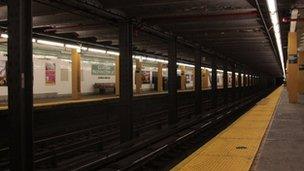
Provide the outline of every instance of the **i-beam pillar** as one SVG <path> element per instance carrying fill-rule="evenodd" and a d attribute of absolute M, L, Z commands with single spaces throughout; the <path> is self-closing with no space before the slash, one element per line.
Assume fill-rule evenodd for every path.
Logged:
<path fill-rule="evenodd" d="M 10 124 L 10 171 L 26 171 L 33 170 L 33 69 L 32 46 L 32 1 L 18 0 L 8 0 L 8 37 L 9 35 L 8 44 L 8 104 Z"/>
<path fill-rule="evenodd" d="M 225 59 L 224 63 L 223 72 L 224 70 L 223 75 L 223 82 L 224 98 L 224 104 L 228 104 L 228 59 Z"/>
<path fill-rule="evenodd" d="M 242 70 L 240 66 L 238 68 L 239 72 L 238 73 L 238 93 L 239 91 L 238 95 L 238 99 L 241 99 L 242 97 L 242 87 L 243 89 L 242 84 Z"/>
<path fill-rule="evenodd" d="M 202 83 L 201 66 L 201 54 L 199 50 L 196 54 L 195 59 L 195 73 L 194 71 L 195 79 L 195 111 L 196 115 L 200 115 L 202 111 Z"/>
<path fill-rule="evenodd" d="M 133 93 L 133 68 L 132 63 L 133 65 L 132 56 L 132 37 L 133 29 L 132 24 L 126 21 L 122 21 L 119 26 L 119 49 L 120 53 L 119 60 L 120 68 L 119 66 L 120 89 L 120 104 L 121 108 L 120 117 L 120 139 L 121 143 L 127 142 L 132 139 L 133 133 L 132 105 Z"/>
<path fill-rule="evenodd" d="M 174 36 L 173 35 L 170 39 L 169 43 L 168 52 L 168 86 L 169 102 L 169 106 L 168 121 L 169 125 L 173 125 L 178 122 L 177 111 L 177 38 Z"/>
<path fill-rule="evenodd" d="M 211 65 L 212 69 L 212 82 L 211 80 L 212 84 L 211 82 L 212 92 L 212 104 L 214 108 L 214 110 L 217 106 L 217 59 L 214 55 L 214 57 L 212 57 Z"/>
<path fill-rule="evenodd" d="M 232 96 L 233 100 L 232 98 L 233 102 L 235 100 L 236 86 L 235 71 L 235 66 L 237 65 L 233 64 L 232 65 Z"/>

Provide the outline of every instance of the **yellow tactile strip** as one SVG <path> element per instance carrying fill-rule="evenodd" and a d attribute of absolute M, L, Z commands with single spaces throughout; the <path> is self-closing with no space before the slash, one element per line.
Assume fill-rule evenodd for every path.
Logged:
<path fill-rule="evenodd" d="M 229 171 L 248 171 L 250 168 L 260 144 L 269 124 L 278 102 L 283 88 L 281 86 L 254 106 L 253 108 L 243 115 L 227 128 L 215 137 L 180 163 L 171 170 L 175 171 L 179 170 L 186 171 L 208 171 L 213 170 L 220 171 L 218 170 Z"/>

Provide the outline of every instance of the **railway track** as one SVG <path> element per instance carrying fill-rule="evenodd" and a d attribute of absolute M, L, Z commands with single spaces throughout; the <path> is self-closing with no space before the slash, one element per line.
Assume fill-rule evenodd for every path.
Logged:
<path fill-rule="evenodd" d="M 216 113 L 209 113 L 209 116 L 204 118 L 193 118 L 193 121 L 178 128 L 172 128 L 176 131 L 167 134 L 164 138 L 154 142 L 151 140 L 144 148 L 132 151 L 122 157 L 116 157 L 115 161 L 105 161 L 105 158 L 95 159 L 95 160 L 75 168 L 69 168 L 72 170 L 139 170 L 162 170 L 171 166 L 173 161 L 174 161 L 181 156 L 185 156 L 185 151 L 190 151 L 198 147 L 227 126 L 258 101 L 266 94 L 264 93 L 259 93 L 259 94 L 246 97 L 245 99 L 242 99 L 242 104 L 238 101 L 232 104 L 217 109 Z"/>
<path fill-rule="evenodd" d="M 37 140 L 34 143 L 35 150 L 34 163 L 37 170 L 41 169 L 70 170 L 83 170 L 99 168 L 99 166 L 106 166 L 110 169 L 116 161 L 122 160 L 131 153 L 148 154 L 137 158 L 134 166 L 151 157 L 157 156 L 164 150 L 166 151 L 169 146 L 160 146 L 157 144 L 164 144 L 163 141 L 172 143 L 173 142 L 178 144 L 188 138 L 199 132 L 199 130 L 194 130 L 193 125 L 199 125 L 194 129 L 206 129 L 212 125 L 215 121 L 225 119 L 225 115 L 221 114 L 225 111 L 235 106 L 241 102 L 237 101 L 226 105 L 217 104 L 223 106 L 214 111 L 212 108 L 210 100 L 205 99 L 202 104 L 205 108 L 206 115 L 198 117 L 194 116 L 194 104 L 187 104 L 178 108 L 178 116 L 180 121 L 178 126 L 173 128 L 166 126 L 167 118 L 163 116 L 167 111 L 163 111 L 147 114 L 141 118 L 137 118 L 134 123 L 134 131 L 135 139 L 127 144 L 119 145 L 119 135 L 118 122 L 113 122 L 99 126 L 92 127 Z M 4 146 L 3 148 L 0 148 L 0 169 L 7 169 L 9 165 L 8 156 L 9 152 L 9 148 Z M 155 163 L 162 163 L 168 157 L 165 157 Z M 221 93 L 218 100 L 223 102 Z M 187 147 L 179 147 L 183 149 Z M 168 156 L 173 156 L 174 153 Z M 180 150 L 173 150 L 177 152 Z"/>

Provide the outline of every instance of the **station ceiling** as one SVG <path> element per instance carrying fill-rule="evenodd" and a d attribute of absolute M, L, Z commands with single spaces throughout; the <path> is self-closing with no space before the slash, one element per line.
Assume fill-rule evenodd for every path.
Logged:
<path fill-rule="evenodd" d="M 276 46 L 274 36 L 271 30 L 271 24 L 267 8 L 266 1 L 262 0 L 150 0 L 148 1 L 138 0 L 41 0 L 33 0 L 33 22 L 34 32 L 43 34 L 52 35 L 117 47 L 118 43 L 118 23 L 121 18 L 130 19 L 136 22 L 134 30 L 134 49 L 140 51 L 165 56 L 167 55 L 167 42 L 162 35 L 174 34 L 178 36 L 179 40 L 195 46 L 199 45 L 204 47 L 205 50 L 211 54 L 219 54 L 245 64 L 254 69 L 275 76 L 281 76 L 282 74 L 279 58 L 276 54 Z M 280 18 L 286 17 L 290 17 L 290 9 L 295 2 L 291 0 L 282 1 L 278 0 L 278 5 Z M 179 46 L 179 58 L 184 60 L 193 61 L 193 50 L 191 47 Z M 286 58 L 287 36 L 289 28 L 289 24 L 281 25 L 283 49 Z M 7 24 L 6 7 L 4 2 L 0 9 L 0 23 L 4 28 Z M 269 30 L 270 36 L 267 33 Z"/>

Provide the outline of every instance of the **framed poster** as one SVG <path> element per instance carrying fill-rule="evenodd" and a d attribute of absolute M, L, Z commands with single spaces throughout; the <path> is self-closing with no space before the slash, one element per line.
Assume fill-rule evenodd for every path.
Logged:
<path fill-rule="evenodd" d="M 190 83 L 190 75 L 188 74 L 184 75 L 186 76 L 186 84 Z"/>
<path fill-rule="evenodd" d="M 151 80 L 150 82 L 150 71 L 142 71 L 142 83 L 145 84 L 150 84 Z"/>
<path fill-rule="evenodd" d="M 61 81 L 68 81 L 69 79 L 69 70 L 67 69 L 62 68 L 61 71 Z"/>
<path fill-rule="evenodd" d="M 45 83 L 48 85 L 52 85 L 56 84 L 56 64 L 52 62 L 46 62 L 45 65 Z"/>
<path fill-rule="evenodd" d="M 6 69 L 6 61 L 2 60 L 0 60 L 0 86 L 7 86 L 7 82 Z"/>

